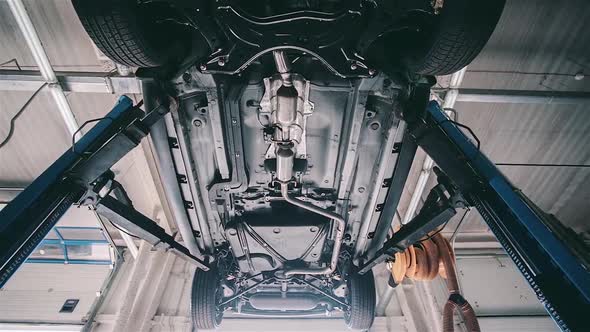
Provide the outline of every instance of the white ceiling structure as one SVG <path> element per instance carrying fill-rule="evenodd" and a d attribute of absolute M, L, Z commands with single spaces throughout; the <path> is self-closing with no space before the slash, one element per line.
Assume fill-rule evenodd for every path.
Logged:
<path fill-rule="evenodd" d="M 590 150 L 590 119 L 588 95 L 575 101 L 552 98 L 564 91 L 590 94 L 590 78 L 576 79 L 576 74 L 590 73 L 590 34 L 586 33 L 584 22 L 590 21 L 590 9 L 585 0 L 556 1 L 546 0 L 508 0 L 506 9 L 494 34 L 482 53 L 467 69 L 461 86 L 449 87 L 449 78 L 441 78 L 437 87 L 443 96 L 455 87 L 460 93 L 455 106 L 460 122 L 472 128 L 482 142 L 482 149 L 494 162 L 520 164 L 501 167 L 510 180 L 543 209 L 554 214 L 565 224 L 581 234 L 590 234 L 590 188 Z M 21 331 L 35 323 L 39 331 L 77 331 L 87 328 L 99 331 L 191 331 L 189 315 L 189 295 L 194 268 L 169 254 L 152 251 L 146 244 L 136 241 L 137 258 L 127 252 L 116 268 L 107 270 L 76 266 L 50 266 L 27 264 L 0 292 L 0 331 Z M 476 212 L 471 212 L 461 226 L 456 243 L 461 288 L 478 315 L 483 331 L 552 331 L 556 328 Z M 64 86 L 67 100 L 78 124 L 102 116 L 109 111 L 119 95 L 104 77 L 115 67 L 100 57 L 83 29 L 68 0 L 25 0 L 24 4 L 54 70 L 59 71 L 96 73 L 89 90 L 102 92 L 70 92 L 81 88 Z M 0 149 L 0 187 L 25 187 L 71 145 L 71 137 L 50 93 L 42 90 L 16 124 L 15 132 L 9 143 Z M 386 287 L 387 271 L 381 266 L 377 270 L 378 316 L 372 331 L 440 331 L 441 308 L 447 297 L 441 280 L 430 282 L 409 282 L 394 289 Z M 129 193 L 137 209 L 170 230 L 175 229 L 165 205 L 161 204 L 161 192 L 148 142 L 144 143 L 116 165 L 115 172 Z M 0 63 L 16 59 L 2 66 L 0 70 L 38 70 L 37 65 L 5 0 L 0 2 Z M 291 321 L 230 318 L 224 321 L 223 331 L 277 331 L 299 331 L 304 330 L 345 331 L 343 321 L 333 318 Z M 7 134 L 9 120 L 41 81 L 25 87 L 0 90 L 0 138 Z M 518 100 L 468 101 L 460 95 L 464 89 L 515 90 L 537 91 L 549 96 L 545 99 Z M 399 205 L 400 216 L 405 216 L 426 156 L 419 151 Z M 73 295 L 85 300 L 89 305 L 80 305 L 74 317 L 59 314 L 57 305 Z M 32 306 L 30 310 L 7 310 L 12 306 L 36 302 L 47 305 Z M 125 91 L 138 92 L 135 84 L 114 85 Z M 117 245 L 126 245 L 116 230 L 109 228 Z M 453 220 L 444 231 L 448 237 L 456 228 L 458 220 Z M 434 184 L 431 178 L 421 199 Z M 110 271 L 114 271 L 113 280 L 105 280 Z M 99 224 L 90 217 L 83 222 Z"/>

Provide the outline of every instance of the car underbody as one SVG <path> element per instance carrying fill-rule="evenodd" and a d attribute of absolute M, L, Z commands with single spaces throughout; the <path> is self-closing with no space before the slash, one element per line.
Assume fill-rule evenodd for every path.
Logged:
<path fill-rule="evenodd" d="M 375 302 L 374 280 L 371 273 L 358 274 L 358 267 L 374 256 L 393 231 L 392 222 L 417 146 L 409 139 L 403 115 L 408 108 L 425 110 L 435 75 L 452 73 L 466 65 L 486 43 L 504 4 L 499 0 L 476 7 L 463 0 L 444 1 L 362 1 L 358 0 L 259 2 L 233 0 L 213 1 L 155 0 L 151 1 L 108 1 L 113 13 L 86 1 L 74 0 L 74 5 L 87 31 L 100 49 L 117 62 L 138 67 L 136 75 L 142 79 L 146 109 L 158 108 L 162 94 L 174 97 L 170 114 L 150 132 L 159 158 L 161 181 L 176 184 L 167 193 L 179 231 L 189 251 L 210 264 L 211 271 L 196 271 L 192 297 L 193 318 L 198 328 L 215 328 L 225 312 L 265 316 L 343 315 L 349 328 L 366 329 L 372 325 Z M 455 35 L 458 28 L 468 34 Z"/>
<path fill-rule="evenodd" d="M 0 288 L 35 250 L 71 205 L 88 207 L 120 232 L 134 258 L 132 236 L 143 240 L 129 284 L 137 286 L 145 269 L 140 269 L 146 249 L 162 250 L 183 258 L 195 267 L 190 296 L 191 327 L 203 331 L 219 327 L 224 316 L 286 317 L 341 316 L 350 329 L 369 330 L 375 318 L 376 294 L 372 268 L 387 262 L 389 288 L 401 285 L 406 279 L 424 281 L 444 277 L 449 295 L 442 312 L 442 330 L 454 331 L 454 313 L 459 312 L 468 331 L 480 331 L 475 310 L 461 294 L 453 244 L 440 233 L 459 209 L 476 208 L 558 326 L 564 331 L 583 330 L 590 301 L 588 258 L 579 237 L 519 191 L 483 153 L 473 130 L 450 117 L 458 89 L 448 91 L 443 107 L 430 98 L 436 75 L 452 74 L 452 86 L 458 86 L 466 66 L 486 44 L 502 12 L 504 0 L 477 2 L 469 0 L 326 0 L 247 1 L 243 0 L 71 0 L 79 18 L 96 46 L 118 66 L 136 67 L 135 78 L 141 80 L 143 101 L 137 102 L 123 95 L 105 117 L 86 121 L 73 133 L 72 146 L 0 212 Z M 137 210 L 111 168 L 144 140 L 147 160 L 168 222 L 163 226 Z M 428 155 L 404 219 L 398 213 L 398 204 L 418 146 Z M 11 6 L 32 50 L 44 53 L 33 28 L 22 3 Z M 436 183 L 421 203 L 430 171 L 436 175 Z M 43 53 L 38 64 L 52 73 L 49 61 Z M 151 295 L 140 302 L 154 308 Z M 67 261 L 68 256 L 62 236 L 57 232 Z M 126 297 L 120 310 L 130 311 Z M 34 94 L 48 84 L 67 84 L 48 80 Z M 157 287 L 158 297 L 170 287 Z M 150 263 L 150 272 L 160 264 Z M 169 269 L 174 261 L 165 259 Z"/>
<path fill-rule="evenodd" d="M 192 202 L 187 208 L 201 251 L 213 255 L 226 278 L 225 297 L 232 297 L 257 283 L 260 293 L 246 301 L 224 301 L 238 312 L 243 306 L 268 314 L 274 300 L 281 304 L 275 310 L 284 313 L 286 303 L 293 303 L 293 309 L 306 314 L 345 309 L 346 278 L 352 267 L 370 249 L 376 249 L 385 238 L 375 235 L 384 201 L 388 193 L 403 141 L 404 125 L 399 116 L 408 92 L 407 87 L 394 84 L 391 79 L 383 75 L 359 79 L 343 79 L 322 71 L 297 74 L 279 69 L 275 75 L 262 78 L 258 76 L 215 80 L 195 70 L 177 81 L 176 88 L 179 98 L 179 110 L 167 119 L 167 128 L 175 142 L 171 149 L 178 174 L 188 174 L 179 178 L 184 200 Z M 297 301 L 278 300 L 292 292 Z M 318 293 L 328 296 L 329 302 L 316 301 Z M 285 53 L 275 50 L 275 57 L 286 57 Z M 308 302 L 301 300 L 302 294 L 310 294 Z M 397 169 L 398 173 L 410 170 L 407 161 L 404 170 Z M 285 79 L 289 89 L 285 92 Z"/>

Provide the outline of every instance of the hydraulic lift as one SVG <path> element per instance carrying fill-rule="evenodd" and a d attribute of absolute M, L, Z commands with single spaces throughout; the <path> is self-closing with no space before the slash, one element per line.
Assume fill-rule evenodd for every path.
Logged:
<path fill-rule="evenodd" d="M 192 262 L 201 269 L 209 270 L 207 264 L 192 254 L 156 223 L 134 209 L 119 185 L 112 177 L 111 167 L 140 143 L 141 139 L 148 135 L 150 127 L 158 121 L 176 105 L 173 99 L 161 97 L 157 106 L 144 113 L 140 108 L 141 104 L 134 106 L 130 98 L 122 96 L 112 110 L 81 138 L 8 205 L 0 213 L 0 288 L 27 258 L 51 229 L 72 205 L 92 206 L 100 214 L 108 218 L 112 223 L 133 233 L 156 247 L 168 250 Z M 112 191 L 119 199 L 109 196 Z"/>
<path fill-rule="evenodd" d="M 451 218 L 458 207 L 475 206 L 560 328 L 565 331 L 580 331 L 587 328 L 584 315 L 590 312 L 590 275 L 587 262 L 571 242 L 566 243 L 563 230 L 510 183 L 479 149 L 479 141 L 475 145 L 460 129 L 461 125 L 449 119 L 435 101 L 409 108 L 402 116 L 407 123 L 407 136 L 433 159 L 440 169 L 435 169 L 440 183 L 432 190 L 419 214 L 398 231 L 371 257 L 367 257 L 357 272 L 364 274 L 377 264 L 393 259 L 394 253 L 401 252 Z M 102 119 L 17 197 L 0 212 L 0 288 L 32 252 L 65 212 L 73 205 L 90 206 L 113 223 L 133 233 L 158 248 L 171 251 L 205 270 L 210 269 L 207 262 L 190 251 L 154 222 L 134 209 L 121 187 L 114 179 L 110 168 L 149 134 L 150 127 L 176 106 L 175 100 L 163 94 L 156 98 L 157 106 L 145 112 L 123 95 L 109 114 Z M 413 100 L 428 100 L 429 86 L 418 86 L 413 94 L 421 96 Z"/>

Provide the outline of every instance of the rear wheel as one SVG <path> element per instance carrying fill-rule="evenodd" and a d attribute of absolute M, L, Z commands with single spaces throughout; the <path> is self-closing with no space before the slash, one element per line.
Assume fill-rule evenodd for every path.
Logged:
<path fill-rule="evenodd" d="M 208 271 L 197 269 L 193 279 L 191 295 L 191 317 L 194 325 L 198 330 L 205 329 L 216 329 L 221 323 L 224 312 L 218 309 L 218 303 L 222 296 L 222 290 L 219 281 L 219 275 L 216 269 L 212 268 Z"/>
<path fill-rule="evenodd" d="M 413 72 L 428 75 L 446 75 L 457 71 L 469 64 L 477 56 L 489 39 L 499 19 L 505 4 L 505 0 L 474 1 L 470 0 L 445 0 L 440 13 L 434 17 L 434 21 L 419 33 L 419 37 L 415 41 L 414 48 L 404 55 L 403 62 Z"/>
<path fill-rule="evenodd" d="M 346 325 L 351 329 L 358 330 L 364 330 L 369 329 L 372 325 L 374 320 L 376 300 L 374 278 L 371 270 L 363 275 L 357 274 L 356 273 L 350 276 L 348 282 L 348 303 L 351 307 L 345 312 L 344 316 Z"/>
<path fill-rule="evenodd" d="M 137 0 L 103 0 L 99 1 L 81 0 L 72 0 L 73 5 L 85 29 L 98 48 L 108 57 L 115 62 L 132 67 L 157 67 L 183 58 L 190 49 L 191 39 L 191 32 L 189 28 L 174 22 L 175 10 L 164 3 L 139 4 Z"/>
<path fill-rule="evenodd" d="M 386 33 L 370 46 L 367 56 L 385 71 L 407 71 L 418 74 L 427 75 L 446 75 L 457 71 L 471 63 L 484 47 L 491 35 L 501 15 L 506 0 L 490 0 L 484 1 L 462 0 L 444 0 L 440 13 L 436 15 L 413 11 L 402 18 L 399 23 L 403 28 Z"/>

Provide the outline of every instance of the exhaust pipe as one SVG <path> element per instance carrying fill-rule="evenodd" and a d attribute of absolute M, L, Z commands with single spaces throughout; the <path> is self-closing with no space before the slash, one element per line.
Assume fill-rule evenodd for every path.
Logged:
<path fill-rule="evenodd" d="M 303 268 L 287 269 L 283 271 L 285 277 L 299 274 L 308 275 L 325 275 L 333 273 L 335 271 L 337 264 L 343 236 L 345 225 L 345 221 L 343 217 L 335 213 L 328 211 L 306 202 L 301 201 L 290 196 L 288 192 L 288 182 L 281 182 L 281 194 L 285 201 L 293 205 L 300 207 L 309 211 L 329 218 L 333 220 L 337 223 L 336 236 L 329 266 L 322 268 Z"/>
<path fill-rule="evenodd" d="M 256 309 L 261 310 L 277 310 L 282 311 L 295 310 L 299 311 L 315 309 L 318 305 L 328 303 L 323 301 L 317 296 L 313 294 L 303 293 L 304 294 L 288 293 L 282 296 L 282 294 L 270 293 L 265 293 L 261 292 L 250 296 L 249 301 L 250 305 Z"/>
<path fill-rule="evenodd" d="M 283 85 L 288 86 L 292 86 L 291 76 L 291 72 L 290 74 L 291 68 L 290 63 L 284 51 L 280 50 L 273 51 L 273 56 L 277 70 L 281 76 L 283 83 Z"/>
<path fill-rule="evenodd" d="M 337 265 L 345 224 L 344 217 L 289 196 L 288 191 L 288 184 L 292 179 L 296 147 L 301 141 L 304 129 L 304 110 L 299 108 L 298 98 L 303 98 L 293 86 L 290 63 L 285 53 L 280 50 L 275 50 L 273 55 L 277 69 L 281 77 L 282 84 L 275 96 L 271 96 L 271 101 L 276 97 L 276 104 L 271 113 L 275 129 L 274 139 L 278 142 L 276 148 L 276 159 L 277 163 L 276 178 L 281 184 L 281 194 L 285 201 L 291 204 L 331 219 L 337 223 L 336 237 L 329 265 L 324 268 L 306 268 L 286 269 L 280 272 L 281 278 L 299 274 L 306 275 L 324 275 L 333 273 Z"/>

